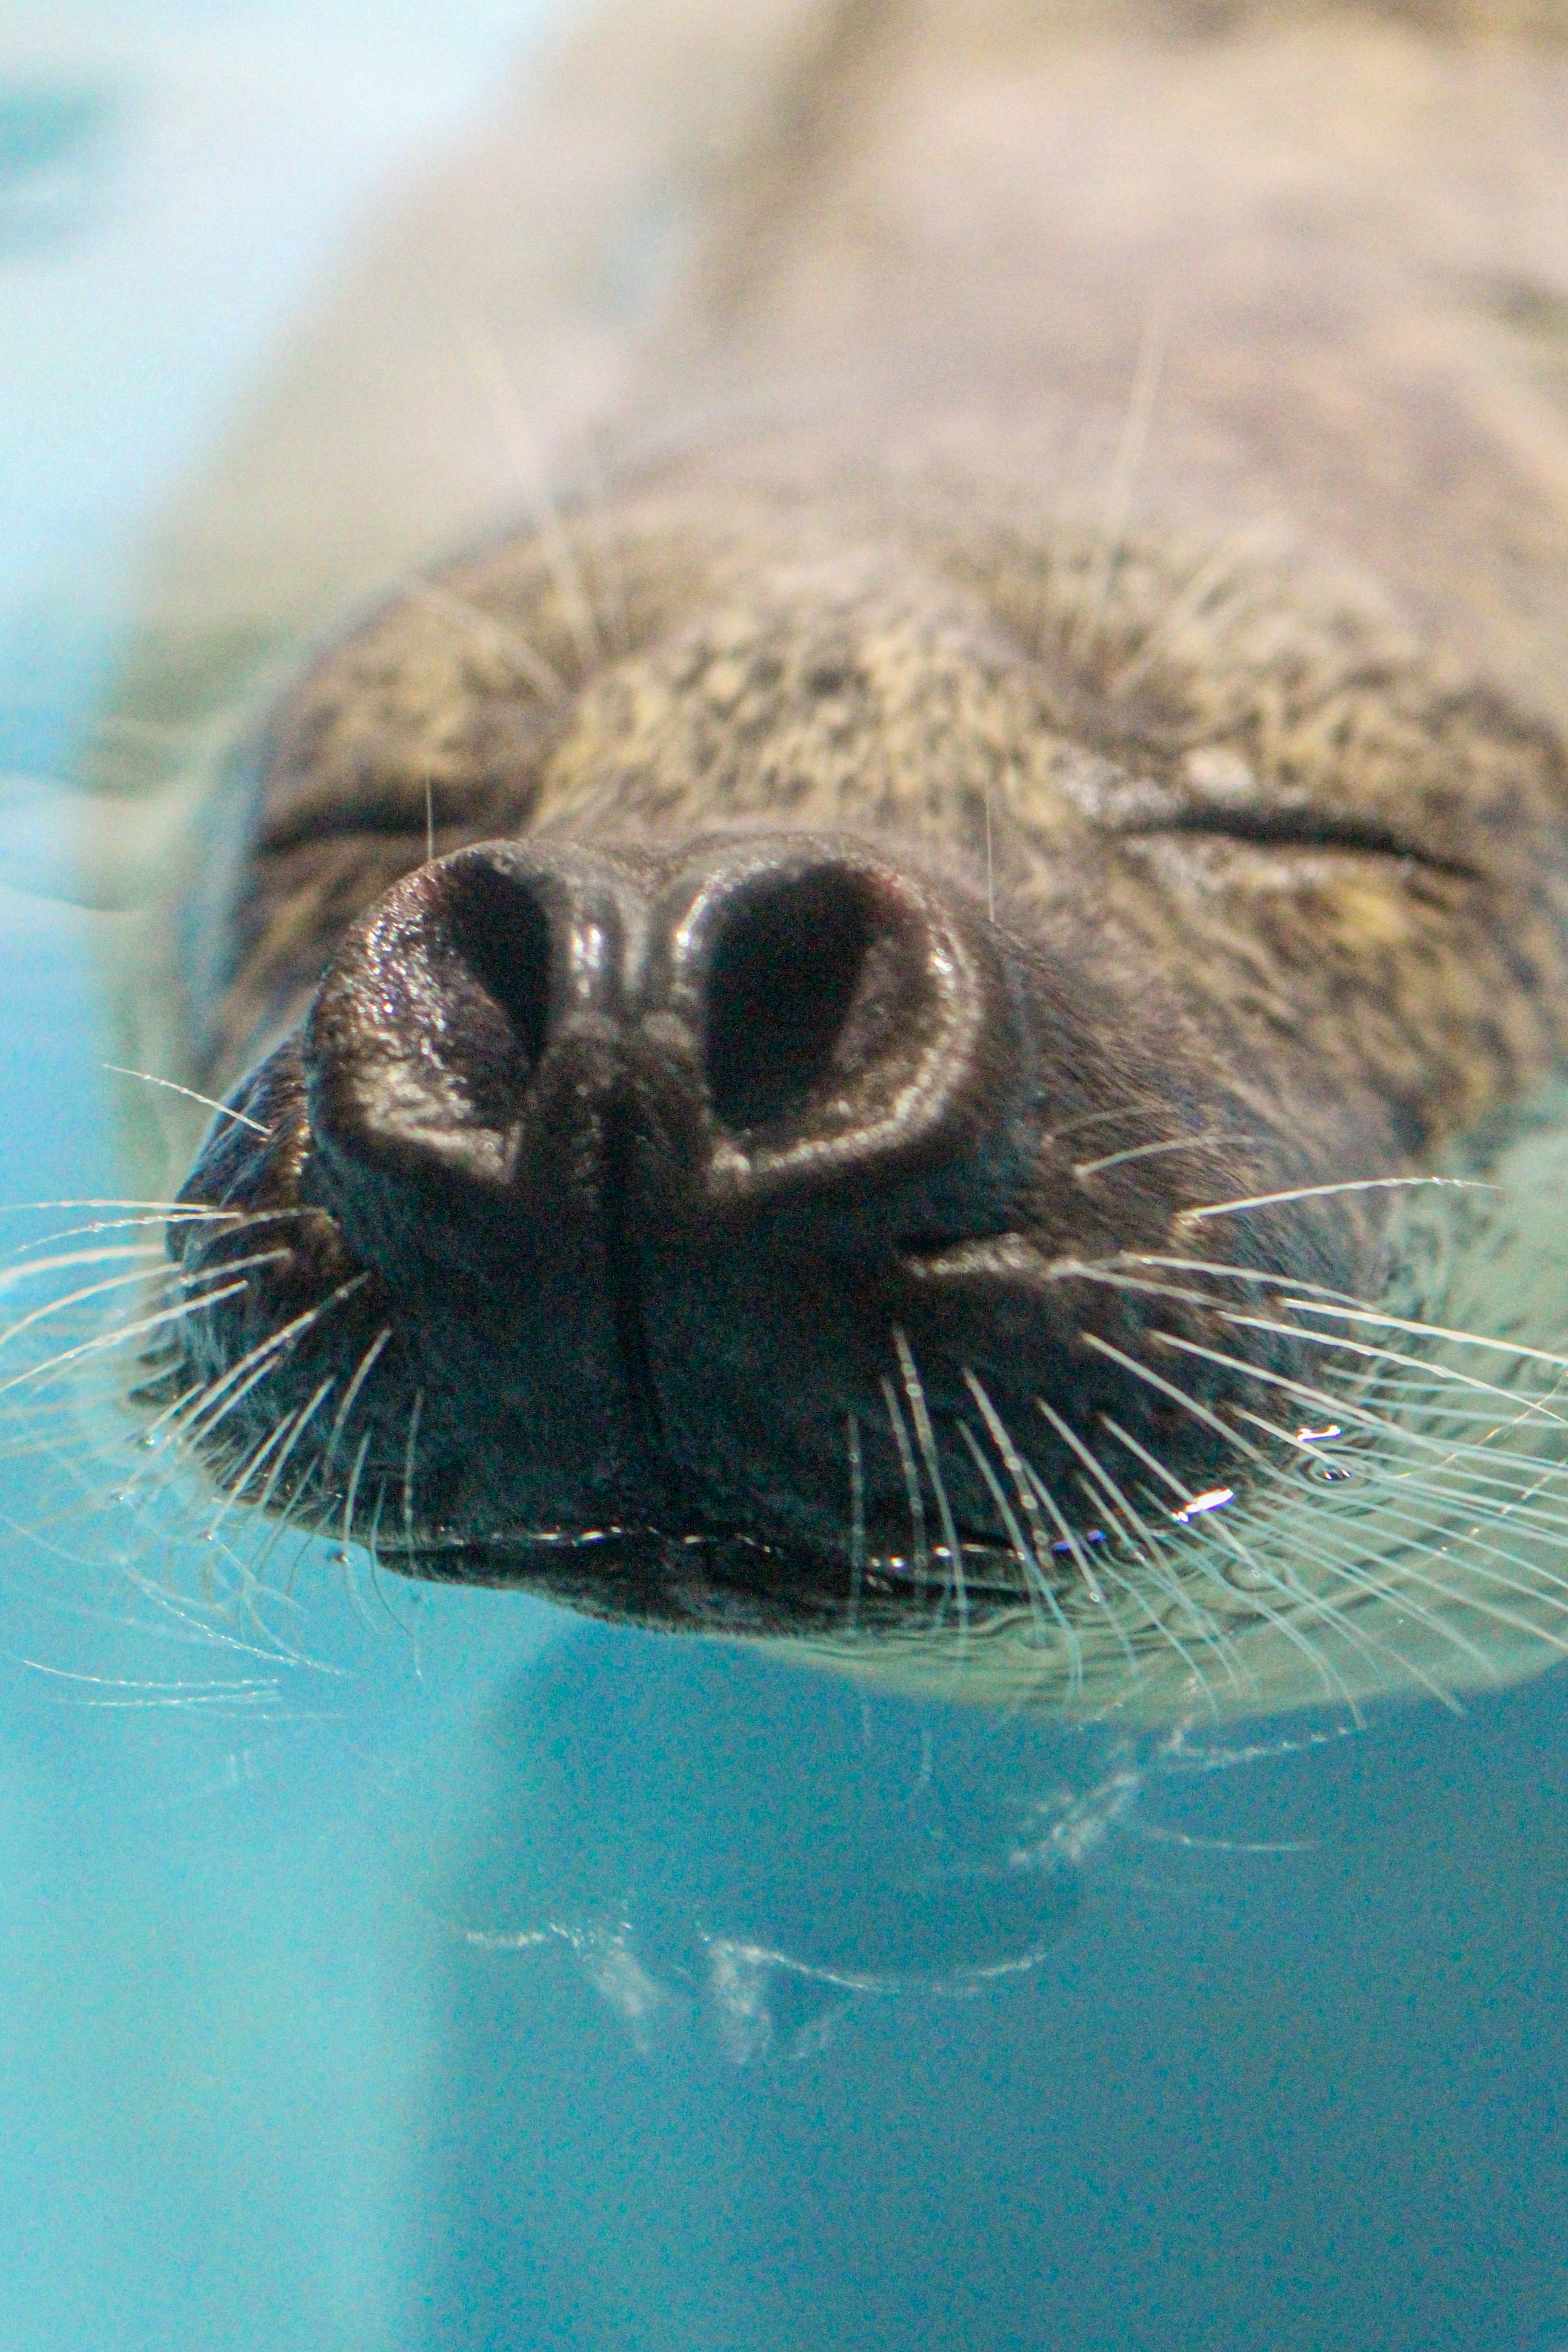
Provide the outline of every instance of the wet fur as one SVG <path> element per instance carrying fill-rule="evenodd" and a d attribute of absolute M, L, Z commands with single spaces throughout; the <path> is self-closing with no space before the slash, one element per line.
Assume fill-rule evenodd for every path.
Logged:
<path fill-rule="evenodd" d="M 161 1001 L 184 1004 L 189 1081 L 230 1099 L 172 1230 L 174 1355 L 140 1376 L 152 1432 L 245 1507 L 333 1529 L 395 1566 L 539 1584 L 587 1607 L 794 1638 L 872 1670 L 1154 1715 L 1467 1682 L 1550 1660 L 1561 1621 L 1552 1352 L 1475 1355 L 1411 1326 L 1445 1318 L 1410 1182 L 1491 1161 L 1462 1147 L 1557 1071 L 1568 1020 L 1568 813 L 1557 658 L 1568 614 L 1568 430 L 1526 320 L 1555 317 L 1542 265 L 1568 178 L 1563 60 L 1550 19 L 975 9 L 844 6 L 758 16 L 774 94 L 727 147 L 685 158 L 694 251 L 633 337 L 608 332 L 540 436 L 528 525 L 429 569 L 333 639 L 204 771 L 198 863 Z M 971 1204 L 880 1293 L 874 1345 L 806 1494 L 761 1499 L 733 1399 L 714 1399 L 697 1545 L 616 1564 L 580 1544 L 483 1560 L 442 1537 L 479 1509 L 453 1468 L 476 1444 L 439 1358 L 464 1318 L 435 1287 L 416 1337 L 352 1235 L 356 1210 L 312 1165 L 307 1074 L 285 1039 L 303 1017 L 331 1052 L 319 977 L 382 894 L 469 842 L 563 839 L 670 874 L 705 841 L 777 830 L 871 844 L 1009 943 L 1035 1075 L 1009 1113 L 1031 1157 L 1005 1213 Z M 336 595 L 472 521 L 473 469 L 448 431 L 382 549 L 367 543 L 368 490 L 303 579 L 256 533 L 259 495 L 206 501 L 228 532 L 229 650 L 186 634 L 203 532 L 190 533 L 149 600 L 163 613 L 125 692 L 215 708 Z M 1362 1482 L 1360 1517 L 1312 1491 L 1317 1429 L 1337 1414 Z M 539 415 L 530 357 L 494 352 L 479 331 L 492 436 L 514 401 Z M 789 1309 L 760 1384 L 786 1420 L 811 1380 Z M 1059 1386 L 1005 1392 L 1030 1316 L 1054 1335 Z M 301 477 L 298 382 L 261 432 L 273 478 Z M 353 290 L 304 383 L 376 347 Z M 773 1289 L 738 1278 L 705 1333 L 766 1329 Z M 524 315 L 558 360 L 592 307 L 578 296 Z M 1511 176 L 1490 219 L 1443 207 L 1503 155 Z M 393 321 L 432 396 L 440 337 L 413 307 Z M 1496 1517 L 1458 1572 L 1435 1567 L 1453 1517 Z M 591 463 L 567 446 L 596 410 L 607 422 Z M 1199 1486 L 1241 1498 L 1192 1516 Z"/>

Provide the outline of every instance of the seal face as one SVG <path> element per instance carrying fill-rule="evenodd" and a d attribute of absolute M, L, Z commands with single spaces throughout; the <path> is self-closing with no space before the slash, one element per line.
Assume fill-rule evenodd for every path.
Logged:
<path fill-rule="evenodd" d="M 1522 954 L 1561 957 L 1551 882 L 1567 794 L 1552 738 L 1486 696 L 1427 676 L 1347 610 L 1337 673 L 1292 678 L 1307 730 L 1330 691 L 1377 755 L 1318 772 L 1289 728 L 1266 765 L 1270 670 L 1223 681 L 1235 723 L 1223 751 L 1128 712 L 1094 714 L 1095 659 L 1009 627 L 1001 560 L 971 534 L 880 550 L 898 600 L 868 595 L 863 520 L 845 567 L 800 565 L 785 517 L 736 596 L 720 551 L 699 565 L 711 494 L 678 482 L 629 499 L 612 519 L 642 628 L 551 702 L 498 682 L 490 715 L 465 668 L 482 626 L 549 646 L 536 541 L 512 540 L 410 591 L 327 654 L 266 724 L 230 782 L 253 813 L 219 1053 L 248 1059 L 247 1024 L 300 1005 L 235 1092 L 184 1190 L 170 1236 L 189 1305 L 150 1398 L 175 1410 L 221 1486 L 343 1534 L 415 1574 L 541 1588 L 606 1613 L 814 1636 L 1010 1626 L 1071 1661 L 1103 1622 L 1122 1647 L 1224 1648 L 1191 1599 L 1185 1550 L 1205 1544 L 1215 1620 L 1278 1613 L 1247 1547 L 1218 1558 L 1199 1523 L 1246 1486 L 1277 1489 L 1358 1367 L 1354 1333 L 1309 1304 L 1375 1298 L 1390 1277 L 1389 1206 L 1455 1124 L 1547 1063 L 1553 1033 L 1513 977 Z M 410 869 L 338 929 L 348 865 Z M 420 776 L 443 730 L 451 748 L 431 796 L 444 854 L 425 855 Z M 1088 558 L 1060 541 L 1009 555 L 1038 577 Z M 368 681 L 392 678 L 396 701 L 366 730 Z M 332 886 L 304 898 L 298 861 L 315 851 Z"/>
<path fill-rule="evenodd" d="M 832 194 L 796 236 L 737 233 L 692 374 L 749 391 L 594 498 L 418 577 L 319 653 L 227 767 L 204 894 L 195 1077 L 227 1098 L 169 1224 L 172 1295 L 139 1391 L 147 1412 L 227 1496 L 422 1576 L 536 1588 L 606 1615 L 784 1637 L 864 1669 L 1093 1709 L 1263 1706 L 1525 1670 L 1559 1637 L 1555 1356 L 1456 1328 L 1423 1217 L 1454 1181 L 1458 1150 L 1560 1069 L 1568 1024 L 1568 772 L 1555 729 L 1332 547 L 1348 455 L 1386 391 L 1358 339 L 1388 284 L 1342 271 L 1370 198 L 1347 191 L 1344 236 L 1260 199 L 1259 252 L 1205 323 L 1137 521 L 1062 493 L 1062 415 L 1099 396 L 1093 352 L 1142 297 L 1149 257 L 1110 216 L 1067 230 L 1016 139 L 975 147 L 974 257 L 945 339 L 897 121 L 938 125 L 925 16 L 888 12 L 915 45 L 897 105 L 843 104 Z M 1094 93 L 1034 63 L 1009 85 L 1020 123 Z M 1186 224 L 1213 290 L 1240 173 Z M 1259 89 L 1233 92 L 1237 139 L 1276 136 L 1275 70 L 1260 47 Z M 1266 557 L 1253 526 L 1285 480 L 1313 525 Z M 1351 543 L 1416 547 L 1421 533 L 1368 491 Z M 1503 477 L 1453 428 L 1454 467 L 1481 515 Z M 873 360 L 820 388 L 831 329 Z M 1419 584 L 1436 608 L 1487 605 L 1469 579 Z M 804 388 L 765 401 L 788 353 Z M 1149 421 L 1145 334 L 1132 413 Z"/>

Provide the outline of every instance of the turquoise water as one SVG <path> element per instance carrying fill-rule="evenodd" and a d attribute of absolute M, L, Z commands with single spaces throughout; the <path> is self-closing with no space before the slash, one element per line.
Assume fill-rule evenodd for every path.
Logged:
<path fill-rule="evenodd" d="M 592 1628 L 515 1598 L 347 1581 L 321 1548 L 303 1556 L 265 1628 L 164 1604 L 88 1544 L 40 1457 L 0 1464 L 0 2352 L 579 2347 L 622 2351 L 1024 2347 L 1052 2352 L 1541 2352 L 1567 2339 L 1568 1768 L 1561 1675 L 1467 1709 L 1386 1706 L 1360 1728 L 1326 1716 L 1166 1747 L 881 1697 L 737 1650 Z M 116 650 L 139 526 L 192 462 L 373 192 L 476 105 L 533 18 L 498 5 L 421 16 L 361 0 L 323 32 L 303 6 L 77 10 L 71 36 L 14 7 L 0 59 L 0 321 L 10 387 L 0 479 L 0 772 L 57 774 Z M 13 895 L 5 899 L 4 1198 L 16 1203 L 112 1195 L 89 918 Z M 26 854 L 47 875 L 47 817 Z"/>

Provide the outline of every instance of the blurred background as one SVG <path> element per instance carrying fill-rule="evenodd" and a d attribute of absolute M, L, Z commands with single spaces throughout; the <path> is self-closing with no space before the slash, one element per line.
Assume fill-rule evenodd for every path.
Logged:
<path fill-rule="evenodd" d="M 1561 1674 L 1466 1713 L 1390 1706 L 1364 1728 L 1327 1717 L 1159 1745 L 881 1698 L 738 1651 L 594 1629 L 522 1600 L 351 1579 L 320 1545 L 296 1560 L 256 1619 L 166 1600 L 143 1521 L 120 1547 L 100 1491 L 72 1503 L 68 1434 L 9 1399 L 0 1481 L 0 2352 L 371 2352 L 463 2347 L 1103 2352 L 1540 2352 L 1568 2340 L 1567 1738 Z M 0 26 L 0 771 L 9 780 L 8 882 L 57 875 L 47 782 L 67 776 L 133 618 L 138 547 L 388 194 L 461 136 L 565 15 L 558 0 L 71 6 L 6 5 Z M 0 1189 L 9 1249 L 96 1213 L 21 1206 L 117 1198 L 91 915 L 8 887 L 0 892 Z"/>

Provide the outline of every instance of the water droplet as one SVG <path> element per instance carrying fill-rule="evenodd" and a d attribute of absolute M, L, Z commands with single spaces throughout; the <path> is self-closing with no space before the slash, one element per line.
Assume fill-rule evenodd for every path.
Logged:
<path fill-rule="evenodd" d="M 1262 1567 L 1242 1559 L 1233 1559 L 1226 1562 L 1222 1570 L 1228 1581 L 1236 1589 L 1247 1591 L 1267 1590 L 1273 1580 Z"/>

